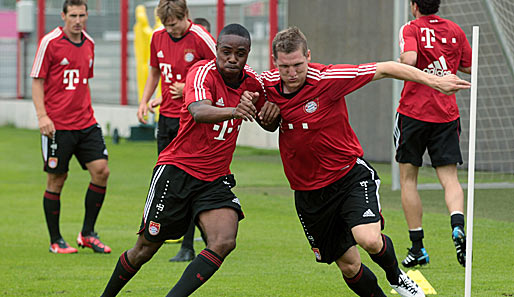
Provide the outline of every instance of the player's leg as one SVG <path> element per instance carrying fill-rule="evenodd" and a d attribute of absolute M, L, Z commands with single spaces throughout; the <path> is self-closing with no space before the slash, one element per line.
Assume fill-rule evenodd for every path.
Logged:
<path fill-rule="evenodd" d="M 446 204 L 451 216 L 452 237 L 456 248 L 458 261 L 461 265 L 465 266 L 465 259 L 466 237 L 464 230 L 464 196 L 463 191 L 458 179 L 457 168 L 456 164 L 462 164 L 462 158 L 459 141 L 460 129 L 460 119 L 451 122 L 445 123 L 434 124 L 433 133 L 428 147 L 428 151 L 432 161 L 432 165 L 436 168 L 436 172 L 444 191 Z"/>
<path fill-rule="evenodd" d="M 199 253 L 197 257 L 190 263 L 182 275 L 180 279 L 167 295 L 168 297 L 175 296 L 188 296 L 197 289 L 211 277 L 219 268 L 228 254 L 235 248 L 239 217 L 236 211 L 231 208 L 222 208 L 218 209 L 214 209 L 201 212 L 198 216 L 199 225 L 207 238 L 207 247 Z"/>
<path fill-rule="evenodd" d="M 97 219 L 105 198 L 107 182 L 110 173 L 107 160 L 107 152 L 100 127 L 95 125 L 80 131 L 80 139 L 75 154 L 83 168 L 88 170 L 91 178 L 85 197 L 85 212 L 82 230 L 78 233 L 77 242 L 79 246 L 91 248 L 96 252 L 103 253 L 110 253 L 112 249 L 100 241 L 98 236 L 94 229 L 95 225 Z"/>
<path fill-rule="evenodd" d="M 359 296 L 372 296 L 377 297 L 386 296 L 382 290 L 378 285 L 377 278 L 370 269 L 361 262 L 359 251 L 356 246 L 352 246 L 339 258 L 335 261 L 342 273 L 343 277 L 349 288 L 355 292 Z"/>
<path fill-rule="evenodd" d="M 69 162 L 75 143 L 71 135 L 72 131 L 63 131 L 57 130 L 52 138 L 42 135 L 42 152 L 44 163 L 44 169 L 47 173 L 47 182 L 43 202 L 45 217 L 50 236 L 50 246 L 49 251 L 55 253 L 76 253 L 77 249 L 69 246 L 62 237 L 60 231 L 59 220 L 61 207 L 60 198 L 61 192 L 68 174 L 67 175 Z"/>
<path fill-rule="evenodd" d="M 119 258 L 111 277 L 104 290 L 102 297 L 116 296 L 121 290 L 139 270 L 143 264 L 149 261 L 158 250 L 163 242 L 151 242 L 146 239 L 143 234 L 140 234 L 134 247 L 123 253 Z"/>
<path fill-rule="evenodd" d="M 409 237 L 412 243 L 408 251 L 407 257 L 402 261 L 402 265 L 406 267 L 412 267 L 418 265 L 429 264 L 429 257 L 423 245 L 424 232 L 422 226 L 422 203 L 417 189 L 418 177 L 418 170 L 422 163 L 422 157 L 425 151 L 430 132 L 430 124 L 410 118 L 401 114 L 397 114 L 397 118 L 395 128 L 396 159 L 399 163 L 402 206 L 409 230 Z"/>

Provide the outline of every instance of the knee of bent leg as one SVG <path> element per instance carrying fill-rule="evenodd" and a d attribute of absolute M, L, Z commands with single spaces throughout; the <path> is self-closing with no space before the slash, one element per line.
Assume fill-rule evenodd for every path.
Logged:
<path fill-rule="evenodd" d="M 63 187 L 68 175 L 69 174 L 65 173 L 63 174 L 48 174 L 47 182 L 47 186 L 48 190 L 54 191 L 56 192 L 60 192 Z"/>
<path fill-rule="evenodd" d="M 380 235 L 376 236 L 376 235 L 371 234 L 368 236 L 362 237 L 358 240 L 358 244 L 365 250 L 369 253 L 371 254 L 375 254 L 380 252 L 383 244 L 382 239 Z"/>
<path fill-rule="evenodd" d="M 110 170 L 108 166 L 107 165 L 98 168 L 91 172 L 92 176 L 92 179 L 100 183 L 106 183 L 108 178 L 110 174 Z"/>
<path fill-rule="evenodd" d="M 224 257 L 228 255 L 231 251 L 235 249 L 236 245 L 236 239 L 234 238 L 218 238 L 211 243 L 210 241 L 208 245 L 210 249 L 216 252 L 221 256 Z"/>
<path fill-rule="evenodd" d="M 137 246 L 132 249 L 131 252 L 134 256 L 133 261 L 135 263 L 132 263 L 134 266 L 139 267 L 150 260 L 156 252 L 154 248 L 152 248 L 149 246 L 143 246 L 145 245 L 138 247 Z"/>
<path fill-rule="evenodd" d="M 351 278 L 355 276 L 359 271 L 361 265 L 361 261 L 352 261 L 350 262 L 339 259 L 335 261 L 344 276 L 347 278 Z"/>

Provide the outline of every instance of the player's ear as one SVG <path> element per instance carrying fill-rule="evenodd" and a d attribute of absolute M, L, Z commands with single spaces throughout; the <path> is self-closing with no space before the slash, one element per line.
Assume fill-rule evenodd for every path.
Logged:
<path fill-rule="evenodd" d="M 307 56 L 306 57 L 308 62 L 312 61 L 311 60 L 311 52 L 309 48 L 307 51 Z"/>
<path fill-rule="evenodd" d="M 272 58 L 274 66 L 277 68 L 278 68 L 276 57 L 272 54 Z"/>
<path fill-rule="evenodd" d="M 65 19 L 65 13 L 63 12 L 61 12 L 61 17 L 64 22 Z"/>

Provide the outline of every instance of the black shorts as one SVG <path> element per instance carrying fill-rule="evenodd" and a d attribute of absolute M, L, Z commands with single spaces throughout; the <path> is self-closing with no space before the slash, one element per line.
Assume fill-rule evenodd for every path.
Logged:
<path fill-rule="evenodd" d="M 153 174 L 141 224 L 138 234 L 144 234 L 145 238 L 152 242 L 160 242 L 169 239 L 178 239 L 186 233 L 192 219 L 196 222 L 199 213 L 212 209 L 231 208 L 236 211 L 241 221 L 244 217 L 239 200 L 231 190 L 236 184 L 233 174 L 221 177 L 211 182 L 199 180 L 174 165 L 159 165 L 154 168 Z"/>
<path fill-rule="evenodd" d="M 75 155 L 82 168 L 86 171 L 86 163 L 100 159 L 108 159 L 108 154 L 100 126 L 97 123 L 87 128 L 80 130 L 57 130 L 52 138 L 42 135 L 42 153 L 44 164 L 44 171 L 49 173 L 60 174 L 68 172 L 69 168 L 69 162 L 72 156 Z"/>
<path fill-rule="evenodd" d="M 179 118 L 172 118 L 161 115 L 159 117 L 157 129 L 157 140 L 158 154 L 168 146 L 171 142 L 177 135 L 179 128 Z"/>
<path fill-rule="evenodd" d="M 427 149 L 431 160 L 432 166 L 435 167 L 453 164 L 463 164 L 459 141 L 461 131 L 460 118 L 448 123 L 434 123 L 417 120 L 401 114 L 397 113 L 396 117 L 394 133 L 394 140 L 396 151 L 396 161 L 400 163 L 409 163 L 415 166 L 422 167 L 423 155 Z"/>
<path fill-rule="evenodd" d="M 295 191 L 295 202 L 297 213 L 305 233 L 318 262 L 331 263 L 342 256 L 348 249 L 356 244 L 351 231 L 354 226 L 382 221 L 382 229 L 385 223 L 382 217 L 378 191 L 379 190 L 380 180 L 376 172 L 368 162 L 358 158 L 356 164 L 346 175 L 337 181 L 321 189 L 309 191 Z"/>

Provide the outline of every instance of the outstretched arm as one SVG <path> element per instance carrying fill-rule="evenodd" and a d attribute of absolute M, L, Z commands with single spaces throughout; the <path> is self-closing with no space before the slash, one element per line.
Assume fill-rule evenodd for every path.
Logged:
<path fill-rule="evenodd" d="M 253 121 L 256 116 L 256 109 L 252 102 L 246 100 L 242 101 L 235 107 L 217 107 L 212 105 L 212 101 L 208 100 L 202 100 L 191 103 L 188 107 L 188 109 L 196 123 L 218 123 L 226 120 L 235 119 L 241 119 L 245 120 Z"/>
<path fill-rule="evenodd" d="M 373 80 L 378 80 L 384 78 L 393 78 L 406 81 L 412 81 L 426 85 L 447 95 L 453 94 L 462 89 L 469 89 L 471 85 L 470 83 L 457 77 L 458 76 L 452 74 L 441 77 L 429 74 L 426 73 L 412 66 L 400 63 L 390 61 L 386 62 L 377 63 L 377 68 Z"/>
<path fill-rule="evenodd" d="M 278 127 L 280 122 L 280 110 L 278 106 L 272 102 L 266 101 L 258 114 L 257 121 L 262 128 L 266 130 L 271 132 L 275 131 Z M 259 92 L 254 92 L 244 91 L 241 97 L 241 101 L 245 100 L 250 101 L 254 104 L 256 104 L 259 98 Z"/>

